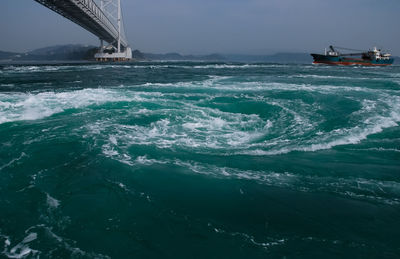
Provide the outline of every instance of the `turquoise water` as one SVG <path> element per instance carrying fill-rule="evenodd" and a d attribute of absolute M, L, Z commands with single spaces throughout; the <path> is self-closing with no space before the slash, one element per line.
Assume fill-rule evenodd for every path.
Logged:
<path fill-rule="evenodd" d="M 104 64 L 0 66 L 0 257 L 11 258 L 338 258 L 399 258 L 400 252 L 400 67 L 375 68 L 302 65 L 166 62 L 111 65 Z"/>

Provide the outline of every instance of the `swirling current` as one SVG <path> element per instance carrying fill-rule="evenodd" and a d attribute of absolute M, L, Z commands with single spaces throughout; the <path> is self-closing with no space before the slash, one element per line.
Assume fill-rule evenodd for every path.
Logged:
<path fill-rule="evenodd" d="M 400 67 L 340 67 L 305 65 L 186 62 L 144 62 L 140 63 L 100 64 L 0 65 L 0 256 L 7 258 L 364 258 L 399 258 L 400 252 Z"/>

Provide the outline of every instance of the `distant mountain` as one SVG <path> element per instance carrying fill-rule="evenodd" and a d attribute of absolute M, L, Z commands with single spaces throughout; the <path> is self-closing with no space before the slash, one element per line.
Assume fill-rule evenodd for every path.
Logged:
<path fill-rule="evenodd" d="M 309 53 L 278 53 L 277 54 L 269 55 L 226 55 L 226 59 L 230 61 L 241 62 L 256 62 L 277 63 L 296 63 L 307 64 L 312 63 L 313 60 Z"/>
<path fill-rule="evenodd" d="M 48 61 L 61 60 L 82 60 L 89 59 L 93 58 L 93 56 L 97 49 L 96 47 L 83 45 L 58 45 L 60 46 L 55 46 L 37 49 L 24 54 L 17 60 L 44 60 Z"/>
<path fill-rule="evenodd" d="M 0 60 L 11 60 L 16 58 L 20 55 L 18 53 L 10 52 L 0 51 Z"/>
<path fill-rule="evenodd" d="M 307 53 L 279 53 L 271 55 L 247 55 L 227 54 L 223 55 L 219 54 L 201 55 L 184 55 L 177 53 L 156 54 L 150 53 L 143 53 L 138 50 L 134 50 L 132 53 L 134 60 L 139 61 L 156 61 L 160 60 L 165 61 L 218 61 L 241 62 L 253 62 L 276 63 L 286 63 L 309 64 L 313 61 L 312 57 Z M 0 51 L 0 61 L 11 61 L 15 62 L 22 61 L 69 61 L 92 60 L 98 48 L 93 46 L 83 45 L 61 45 L 42 48 L 25 53 L 17 53 Z M 400 57 L 395 57 L 395 64 L 400 64 Z"/>
<path fill-rule="evenodd" d="M 93 47 L 89 46 L 79 45 L 56 45 L 58 46 L 54 46 L 37 49 L 29 52 L 30 55 L 44 55 L 48 56 L 57 55 L 67 55 L 73 53 L 80 52 L 83 50 L 87 50 Z"/>
<path fill-rule="evenodd" d="M 160 60 L 181 61 L 223 61 L 227 58 L 219 54 L 201 55 L 182 55 L 178 53 L 155 54 L 150 53 L 143 53 L 143 56 L 148 60 Z"/>
<path fill-rule="evenodd" d="M 98 48 L 93 46 L 77 45 L 60 45 L 56 46 L 52 46 L 38 49 L 25 53 L 0 52 L 0 60 L 7 61 L 69 61 L 92 60 Z M 204 61 L 221 61 L 226 60 L 224 56 L 218 54 L 204 55 L 182 55 L 178 53 L 157 54 L 147 53 L 143 53 L 138 50 L 134 50 L 132 53 L 134 59 L 138 61 L 165 60 L 181 60 Z"/>
<path fill-rule="evenodd" d="M 24 53 L 20 53 L 6 52 L 0 51 L 0 60 L 5 61 L 65 61 L 69 61 L 88 60 L 92 59 L 98 48 L 92 46 L 78 45 L 74 45 L 62 45 L 43 48 L 38 49 L 28 52 Z"/>
<path fill-rule="evenodd" d="M 146 58 L 145 54 L 139 51 L 140 50 L 135 50 L 133 51 L 132 52 L 132 58 L 135 60 L 146 60 Z"/>

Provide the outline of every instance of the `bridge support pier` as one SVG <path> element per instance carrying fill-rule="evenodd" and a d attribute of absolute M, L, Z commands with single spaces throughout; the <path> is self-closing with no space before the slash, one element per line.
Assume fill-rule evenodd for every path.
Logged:
<path fill-rule="evenodd" d="M 107 62 L 111 62 L 128 61 L 132 59 L 132 49 L 129 47 L 128 47 L 124 49 L 126 50 L 122 52 L 120 52 L 108 53 L 103 50 L 105 49 L 100 49 L 100 51 L 99 52 L 95 54 L 95 57 L 96 61 Z"/>
<path fill-rule="evenodd" d="M 128 61 L 132 59 L 132 49 L 129 47 L 124 48 L 124 51 L 121 51 L 121 47 L 117 49 L 114 46 L 110 45 L 106 48 L 103 44 L 103 40 L 101 39 L 100 38 L 101 44 L 99 50 L 95 55 L 95 57 L 96 61 L 105 62 L 111 62 Z"/>

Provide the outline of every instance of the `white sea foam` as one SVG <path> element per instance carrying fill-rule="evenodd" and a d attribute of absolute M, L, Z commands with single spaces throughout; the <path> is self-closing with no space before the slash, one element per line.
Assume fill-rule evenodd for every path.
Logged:
<path fill-rule="evenodd" d="M 79 248 L 70 244 L 75 244 L 76 242 L 64 238 L 60 236 L 53 232 L 53 229 L 43 224 L 39 224 L 31 227 L 25 231 L 27 236 L 20 242 L 16 245 L 13 246 L 10 240 L 12 238 L 0 234 L 0 241 L 3 237 L 4 241 L 4 250 L 1 252 L 0 250 L 1 255 L 7 258 L 39 258 L 41 257 L 50 258 L 54 256 L 53 252 L 59 249 L 70 252 L 70 258 L 111 258 L 108 256 L 91 252 L 86 252 Z M 36 242 L 50 242 L 53 248 L 46 251 L 33 250 L 30 246 Z"/>
<path fill-rule="evenodd" d="M 55 209 L 59 207 L 60 203 L 60 201 L 52 197 L 47 193 L 46 194 L 47 198 L 46 196 L 47 205 L 48 205 L 50 209 Z"/>
<path fill-rule="evenodd" d="M 366 77 L 357 77 L 356 75 L 353 77 L 339 76 L 325 75 L 307 74 L 295 74 L 297 75 L 289 76 L 283 76 L 281 77 L 288 78 L 286 77 L 293 78 L 305 78 L 324 79 L 333 79 L 350 80 L 382 80 L 382 78 Z"/>
<path fill-rule="evenodd" d="M 285 244 L 287 240 L 285 239 L 274 239 L 269 237 L 265 237 L 265 240 L 258 240 L 253 236 L 252 235 L 240 232 L 229 232 L 221 228 L 213 227 L 212 224 L 208 224 L 209 227 L 213 228 L 214 232 L 221 235 L 225 235 L 230 238 L 239 238 L 252 245 L 253 245 L 267 249 L 274 246 L 283 245 Z"/>
<path fill-rule="evenodd" d="M 7 122 L 10 122 L 24 120 L 35 120 L 44 118 L 71 108 L 80 108 L 92 105 L 98 105 L 110 102 L 115 102 L 126 101 L 131 102 L 144 100 L 142 96 L 153 96 L 157 93 L 143 93 L 131 92 L 124 94 L 117 90 L 113 89 L 86 89 L 82 90 L 65 92 L 45 92 L 33 94 L 29 93 L 0 94 L 0 124 Z"/>
<path fill-rule="evenodd" d="M 209 76 L 208 79 L 200 81 L 189 81 L 185 82 L 167 83 L 147 83 L 140 85 L 133 86 L 133 87 L 138 88 L 142 87 L 163 88 L 189 88 L 193 90 L 194 89 L 202 89 L 211 87 L 215 88 L 217 86 L 221 85 L 224 81 L 233 78 L 230 76 Z"/>
<path fill-rule="evenodd" d="M 145 165 L 162 164 L 166 162 L 164 161 L 162 161 L 154 159 L 150 159 L 145 155 L 143 156 L 138 156 L 135 161 L 138 164 Z"/>
<path fill-rule="evenodd" d="M 154 65 L 156 64 L 146 65 L 147 64 L 132 66 L 132 68 L 139 69 L 166 69 L 171 68 L 192 69 L 239 69 L 260 68 L 283 68 L 288 67 L 288 65 L 272 64 L 215 64 L 193 65 L 185 65 L 175 64 L 169 63 L 171 64 L 162 64 Z"/>
<path fill-rule="evenodd" d="M 352 148 L 347 150 L 358 151 L 369 151 L 386 152 L 400 152 L 400 149 L 392 148 L 375 147 L 373 148 Z"/>
<path fill-rule="evenodd" d="M 146 102 L 166 105 L 158 110 L 138 109 L 133 109 L 128 113 L 138 118 L 151 114 L 165 118 L 143 125 L 126 125 L 111 121 L 100 122 L 96 124 L 88 125 L 91 134 L 109 134 L 105 132 L 113 132 L 109 137 L 108 144 L 103 145 L 103 151 L 106 155 L 115 157 L 124 154 L 128 154 L 125 149 L 132 145 L 154 145 L 160 148 L 181 148 L 203 153 L 217 152 L 221 154 L 278 155 L 295 151 L 310 152 L 332 148 L 339 145 L 357 144 L 372 134 L 380 133 L 386 128 L 397 126 L 400 119 L 399 97 L 384 91 L 376 92 L 378 98 L 357 100 L 354 96 L 354 101 L 360 101 L 362 108 L 349 115 L 353 124 L 346 128 L 339 128 L 326 132 L 322 130 L 317 130 L 320 124 L 326 119 L 317 111 L 322 108 L 317 104 L 308 104 L 298 99 L 286 100 L 250 95 L 241 95 L 241 98 L 246 98 L 259 102 L 263 102 L 281 109 L 277 117 L 269 119 L 263 119 L 256 114 L 245 114 L 224 112 L 216 108 L 212 108 L 196 105 L 206 99 L 211 102 L 216 97 L 208 94 L 174 93 L 137 93 L 135 101 L 140 102 Z M 180 100 L 184 96 L 193 96 L 202 97 L 200 101 Z M 279 136 L 263 141 L 258 141 L 269 134 L 279 134 Z M 123 159 L 127 164 L 136 163 L 132 160 Z M 343 91 L 342 87 L 332 87 L 336 91 Z M 371 89 L 364 90 L 358 89 L 365 92 L 376 91 Z M 215 96 L 227 96 L 227 94 L 221 94 Z M 213 78 L 209 80 L 221 80 L 218 78 Z M 233 93 L 230 97 L 236 97 Z M 215 82 L 210 83 L 215 86 Z M 125 93 L 125 98 L 129 99 Z"/>
<path fill-rule="evenodd" d="M 132 145 L 155 145 L 160 148 L 173 148 L 178 147 L 203 152 L 215 150 L 224 154 L 248 154 L 269 155 L 280 154 L 295 151 L 313 151 L 331 148 L 338 145 L 353 144 L 358 143 L 372 134 L 378 133 L 386 128 L 396 126 L 400 120 L 399 97 L 386 90 L 380 91 L 355 87 L 305 85 L 255 82 L 229 83 L 232 78 L 216 76 L 203 81 L 160 84 L 144 84 L 145 87 L 187 87 L 189 91 L 182 93 L 163 93 L 161 88 L 158 92 L 135 91 L 129 88 L 90 89 L 62 92 L 22 93 L 0 94 L 0 123 L 22 120 L 32 120 L 44 118 L 74 108 L 83 108 L 93 105 L 99 105 L 110 102 L 128 102 L 158 104 L 164 107 L 153 110 L 139 106 L 128 110 L 128 114 L 140 118 L 151 114 L 163 118 L 145 125 L 125 125 L 111 120 L 88 125 L 91 134 L 103 134 L 107 131 L 109 145 L 104 144 L 103 152 L 110 156 L 128 154 L 118 146 L 126 148 Z M 307 104 L 297 99 L 287 100 L 246 93 L 241 93 L 239 97 L 281 108 L 276 117 L 265 119 L 256 114 L 246 114 L 225 112 L 215 108 L 208 108 L 198 104 L 205 101 L 212 102 L 217 96 L 234 98 L 238 98 L 238 90 L 259 88 L 268 91 L 318 91 L 325 94 L 347 91 L 360 91 L 376 94 L 377 99 L 369 99 L 359 100 L 350 93 L 350 98 L 362 102 L 362 108 L 351 115 L 356 124 L 348 128 L 335 129 L 330 132 L 320 131 L 312 133 L 324 119 L 318 112 L 318 104 Z M 190 92 L 195 87 L 223 89 L 227 92 L 215 94 Z M 281 135 L 265 141 L 257 141 L 271 133 Z M 200 101 L 192 101 L 185 98 L 197 96 Z"/>
<path fill-rule="evenodd" d="M 344 92 L 352 94 L 353 93 L 357 94 L 360 93 L 366 93 L 379 95 L 384 94 L 398 95 L 398 91 L 394 89 L 378 89 L 366 87 L 347 85 L 318 85 L 307 83 L 301 83 L 303 84 L 295 83 L 267 82 L 263 81 L 263 78 L 254 78 L 254 81 L 244 82 L 233 82 L 226 81 L 225 83 L 223 79 L 217 79 L 216 83 L 212 87 L 213 89 L 228 92 L 271 92 L 269 91 L 278 92 L 286 91 L 291 92 L 295 92 L 299 91 L 306 92 L 314 92 L 324 94 L 338 94 L 342 95 Z"/>
<path fill-rule="evenodd" d="M 10 249 L 9 248 L 11 244 L 10 240 L 7 237 L 5 244 L 5 248 L 2 254 L 9 258 L 26 258 L 27 256 L 31 256 L 34 258 L 40 255 L 40 251 L 36 250 L 30 248 L 29 244 L 37 239 L 37 233 L 29 233 L 21 242 L 14 246 Z"/>
<path fill-rule="evenodd" d="M 365 128 L 357 126 L 353 128 L 333 130 L 329 133 L 317 134 L 315 138 L 300 141 L 282 138 L 260 143 L 251 143 L 249 132 L 243 132 L 244 135 L 239 134 L 237 130 L 238 125 L 234 126 L 231 133 L 224 134 L 224 127 L 230 127 L 231 121 L 218 122 L 214 125 L 207 123 L 202 124 L 196 116 L 193 118 L 198 120 L 189 124 L 183 124 L 180 129 L 169 120 L 164 119 L 150 124 L 150 127 L 134 125 L 124 125 L 101 123 L 91 128 L 92 133 L 96 135 L 102 135 L 106 132 L 113 132 L 114 139 L 109 137 L 103 147 L 103 152 L 106 156 L 131 166 L 148 166 L 156 164 L 171 164 L 185 168 L 194 173 L 220 178 L 244 179 L 268 185 L 289 188 L 299 191 L 321 191 L 334 193 L 356 199 L 368 200 L 390 204 L 400 204 L 400 184 L 392 182 L 369 179 L 343 178 L 298 175 L 288 172 L 281 173 L 262 171 L 243 170 L 206 164 L 193 161 L 188 161 L 165 159 L 156 159 L 150 158 L 146 155 L 135 157 L 130 157 L 129 146 L 134 145 L 155 145 L 160 148 L 175 148 L 180 147 L 188 149 L 194 149 L 201 153 L 203 149 L 208 153 L 215 149 L 220 156 L 223 152 L 227 154 L 236 149 L 235 153 L 257 155 L 274 155 L 297 151 L 307 152 L 331 148 L 338 145 L 358 143 L 369 135 L 382 131 L 383 128 L 397 125 L 392 118 L 378 116 L 374 119 L 369 119 Z M 202 110 L 202 116 L 210 116 L 210 109 Z M 222 118 L 220 111 L 209 118 Z M 274 124 L 264 122 L 264 126 L 268 129 Z M 203 132 L 207 132 L 209 136 L 202 135 Z M 366 105 L 365 112 L 370 109 Z M 221 117 L 214 117 L 217 113 Z M 184 121 L 191 117 L 185 117 Z M 221 142 L 226 136 L 225 142 Z M 260 118 L 255 116 L 256 121 Z"/>
<path fill-rule="evenodd" d="M 344 129 L 325 134 L 321 137 L 313 139 L 310 141 L 305 141 L 302 143 L 295 142 L 284 147 L 280 148 L 275 148 L 267 150 L 259 149 L 254 149 L 244 150 L 236 152 L 236 154 L 253 155 L 277 155 L 284 154 L 296 151 L 307 152 L 314 152 L 319 150 L 323 150 L 330 149 L 336 146 L 353 144 L 357 144 L 366 139 L 370 135 L 382 132 L 383 129 L 390 127 L 397 126 L 398 124 L 391 120 L 381 120 L 382 124 L 373 125 L 363 129 L 357 126 L 351 129 Z M 315 143 L 306 144 L 310 142 L 314 142 Z"/>
<path fill-rule="evenodd" d="M 45 226 L 41 226 L 45 231 L 48 237 L 49 237 L 59 245 L 71 253 L 70 257 L 75 258 L 96 258 L 107 259 L 111 257 L 105 255 L 93 253 L 94 252 L 86 252 L 81 249 L 77 247 L 72 246 L 70 243 L 76 243 L 74 242 L 66 239 L 54 233 L 51 228 Z"/>
<path fill-rule="evenodd" d="M 136 125 L 127 125 L 115 124 L 111 122 L 103 122 L 99 124 L 93 124 L 87 127 L 92 134 L 103 134 L 107 131 L 113 132 L 112 136 L 103 147 L 103 152 L 107 155 L 115 156 L 119 154 L 117 150 L 134 145 L 155 145 L 160 148 L 167 148 L 176 147 L 205 149 L 203 148 L 220 149 L 229 146 L 238 146 L 245 145 L 253 140 L 258 138 L 266 133 L 273 124 L 271 121 L 265 121 L 256 115 L 248 115 L 223 112 L 215 109 L 207 108 L 194 107 L 189 109 L 184 107 L 185 112 L 181 113 L 181 110 L 168 110 L 169 116 L 173 116 L 173 120 L 167 119 L 161 119 L 144 126 Z M 119 142 L 119 148 L 114 144 Z"/>
<path fill-rule="evenodd" d="M 0 242 L 3 242 L 1 243 L 0 243 L 2 246 L 3 250 L 2 254 L 4 254 L 8 249 L 8 248 L 11 244 L 10 237 L 2 234 L 0 232 Z"/>
<path fill-rule="evenodd" d="M 241 69 L 260 68 L 283 68 L 288 67 L 287 65 L 271 64 L 212 64 L 210 65 L 199 65 L 190 67 L 188 68 L 201 69 Z"/>
<path fill-rule="evenodd" d="M 1 171 L 5 168 L 12 166 L 12 165 L 25 157 L 27 157 L 27 156 L 23 151 L 20 156 L 17 158 L 12 159 L 11 161 L 1 166 L 0 167 L 0 171 Z"/>
<path fill-rule="evenodd" d="M 70 72 L 81 71 L 92 70 L 111 69 L 109 68 L 118 69 L 131 69 L 132 67 L 133 66 L 125 65 L 106 65 L 102 64 L 100 65 L 78 65 L 74 66 L 66 65 L 56 65 L 34 66 L 8 66 L 4 68 L 3 72 L 10 73 L 40 73 L 47 72 L 45 73 L 60 72 Z"/>
<path fill-rule="evenodd" d="M 173 160 L 174 164 L 185 168 L 197 174 L 201 174 L 218 178 L 241 179 L 248 180 L 271 186 L 289 188 L 297 191 L 306 192 L 323 192 L 334 193 L 343 196 L 350 197 L 356 199 L 366 200 L 388 204 L 400 204 L 400 183 L 392 181 L 388 181 L 375 179 L 353 178 L 343 178 L 332 176 L 301 175 L 288 172 L 281 173 L 264 171 L 243 170 L 234 168 L 224 167 L 220 167 L 213 165 L 191 161 Z"/>
<path fill-rule="evenodd" d="M 252 148 L 235 152 L 236 154 L 259 155 L 274 155 L 283 154 L 295 151 L 310 152 L 332 148 L 341 145 L 357 144 L 366 139 L 370 135 L 382 132 L 384 129 L 398 126 L 400 121 L 400 106 L 399 104 L 400 98 L 396 96 L 390 96 L 384 95 L 376 101 L 368 100 L 363 100 L 361 109 L 351 114 L 353 120 L 358 122 L 355 126 L 348 128 L 343 128 L 335 129 L 329 132 L 324 132 L 318 131 L 315 137 L 308 139 L 303 138 L 304 133 L 309 132 L 313 129 L 313 125 L 319 120 L 314 120 L 313 124 L 309 124 L 310 127 L 301 128 L 297 127 L 300 138 L 296 139 L 291 138 L 296 134 L 292 132 L 286 136 L 291 139 L 287 139 L 286 143 L 279 140 L 272 145 L 270 141 L 253 145 Z M 302 124 L 303 119 L 299 119 L 299 124 Z M 305 109 L 302 109 L 302 114 L 304 114 Z M 309 123 L 305 121 L 306 126 Z M 312 114 L 309 115 L 310 119 Z"/>

